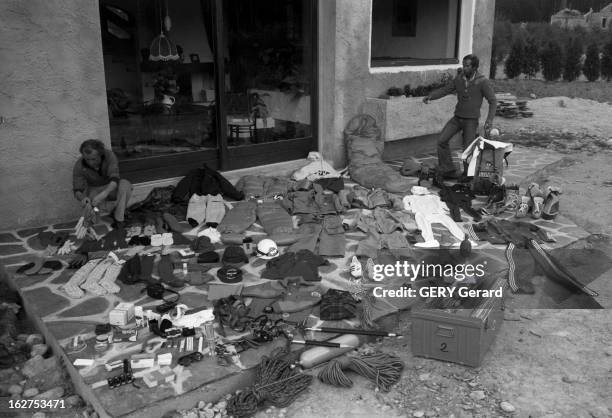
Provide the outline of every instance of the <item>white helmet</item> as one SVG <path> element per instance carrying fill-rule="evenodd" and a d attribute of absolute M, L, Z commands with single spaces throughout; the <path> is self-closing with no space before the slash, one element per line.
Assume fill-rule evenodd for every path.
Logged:
<path fill-rule="evenodd" d="M 273 240 L 269 239 L 263 239 L 257 244 L 256 255 L 260 258 L 268 260 L 277 257 L 279 253 L 277 245 Z"/>

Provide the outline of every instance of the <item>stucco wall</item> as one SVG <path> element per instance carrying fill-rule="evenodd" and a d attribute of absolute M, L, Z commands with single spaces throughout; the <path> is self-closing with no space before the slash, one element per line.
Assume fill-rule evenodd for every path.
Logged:
<path fill-rule="evenodd" d="M 342 135 L 343 130 L 349 120 L 361 111 L 366 97 L 377 97 L 391 87 L 402 87 L 407 84 L 414 86 L 429 84 L 438 80 L 444 70 L 420 70 L 379 72 L 370 70 L 369 58 L 372 0 L 336 0 L 335 41 L 335 61 L 321 61 L 323 74 L 334 74 L 335 80 L 334 99 L 334 128 L 333 137 L 323 138 L 321 149 L 325 158 L 332 160 L 336 168 L 346 165 L 345 150 Z M 481 72 L 488 76 L 495 4 L 494 0 L 475 0 L 475 6 L 472 51 L 481 58 Z M 321 20 L 320 25 L 335 24 L 326 20 Z M 329 100 L 329 94 L 320 100 Z M 454 65 L 452 71 L 458 66 Z M 322 42 L 328 42 L 325 38 Z"/>
<path fill-rule="evenodd" d="M 0 115 L 7 121 L 0 126 L 0 229 L 72 219 L 78 214 L 78 205 L 72 196 L 71 173 L 74 162 L 78 155 L 78 145 L 86 138 L 98 138 L 110 145 L 97 1 L 59 0 L 3 0 L 0 4 L 0 24 L 2 28 L 0 39 L 1 84 L 0 89 Z"/>

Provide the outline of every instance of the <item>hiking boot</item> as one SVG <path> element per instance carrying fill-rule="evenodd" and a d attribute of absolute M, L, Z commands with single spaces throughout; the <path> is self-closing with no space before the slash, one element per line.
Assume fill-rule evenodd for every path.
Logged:
<path fill-rule="evenodd" d="M 505 209 L 511 211 L 517 211 L 520 205 L 521 200 L 518 195 L 517 193 L 512 190 L 508 191 L 508 189 L 507 188 L 506 200 L 505 198 L 504 207 Z"/>
<path fill-rule="evenodd" d="M 528 196 L 521 196 L 521 201 L 518 207 L 515 215 L 517 218 L 521 218 L 526 217 L 529 212 L 530 208 L 531 198 Z"/>
<path fill-rule="evenodd" d="M 546 192 L 546 198 L 545 196 L 541 217 L 547 220 L 551 220 L 555 219 L 559 212 L 559 207 L 560 201 L 559 196 L 561 192 L 560 188 L 548 186 Z"/>
<path fill-rule="evenodd" d="M 374 277 L 375 273 L 375 266 L 374 261 L 370 258 L 368 258 L 365 268 L 366 268 L 366 274 L 369 281 L 375 281 Z"/>

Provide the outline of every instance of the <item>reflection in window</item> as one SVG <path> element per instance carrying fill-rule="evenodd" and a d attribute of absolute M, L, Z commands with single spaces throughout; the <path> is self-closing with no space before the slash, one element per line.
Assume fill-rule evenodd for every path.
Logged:
<path fill-rule="evenodd" d="M 459 20 L 461 9 L 461 0 L 373 0 L 372 13 L 371 59 L 373 67 L 401 65 L 423 65 L 453 63 L 457 63 L 457 49 L 459 34 Z"/>
<path fill-rule="evenodd" d="M 213 56 L 209 42 L 210 15 L 203 9 L 206 3 L 199 0 L 184 0 L 177 2 L 162 0 L 121 0 L 121 9 L 110 5 L 110 0 L 101 0 L 101 17 L 106 86 L 112 148 L 121 160 L 216 148 L 214 93 Z M 174 41 L 180 56 L 178 60 L 170 62 L 154 62 L 150 60 L 150 47 L 154 38 L 160 35 L 161 26 L 163 21 L 163 34 Z"/>

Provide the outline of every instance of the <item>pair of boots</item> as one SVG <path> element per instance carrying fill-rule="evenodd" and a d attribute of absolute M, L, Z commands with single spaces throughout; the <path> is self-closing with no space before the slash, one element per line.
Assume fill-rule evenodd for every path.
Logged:
<path fill-rule="evenodd" d="M 531 212 L 532 217 L 535 219 L 543 218 L 549 220 L 555 219 L 559 212 L 559 195 L 561 194 L 561 190 L 557 187 L 549 186 L 544 190 L 536 183 L 531 183 L 525 195 L 521 197 L 521 200 L 516 213 L 516 218 L 522 218 L 527 216 Z"/>

